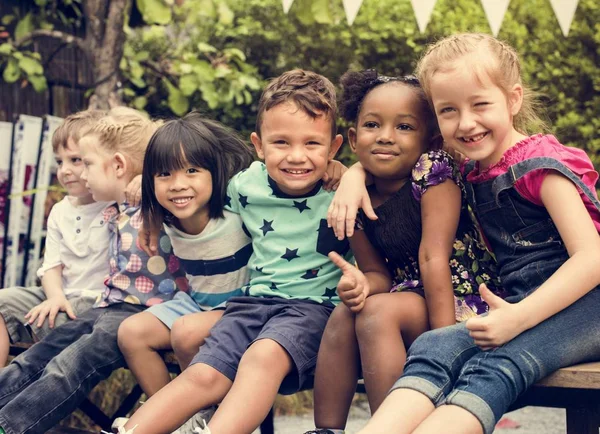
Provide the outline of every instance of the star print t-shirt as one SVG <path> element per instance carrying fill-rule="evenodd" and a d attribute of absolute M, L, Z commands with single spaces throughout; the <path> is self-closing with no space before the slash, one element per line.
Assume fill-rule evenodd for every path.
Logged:
<path fill-rule="evenodd" d="M 254 162 L 249 168 L 236 175 L 229 183 L 226 208 L 240 215 L 246 229 L 251 237 L 254 251 L 248 263 L 250 271 L 250 283 L 244 288 L 246 295 L 310 300 L 321 303 L 331 303 L 336 304 L 340 301 L 336 289 L 342 273 L 329 259 L 327 255 L 330 251 L 337 251 L 349 261 L 353 261 L 347 240 L 338 241 L 331 229 L 327 227 L 326 216 L 333 194 L 322 189 L 320 181 L 312 191 L 302 196 L 290 196 L 281 191 L 273 180 L 269 177 L 264 164 L 260 162 Z"/>

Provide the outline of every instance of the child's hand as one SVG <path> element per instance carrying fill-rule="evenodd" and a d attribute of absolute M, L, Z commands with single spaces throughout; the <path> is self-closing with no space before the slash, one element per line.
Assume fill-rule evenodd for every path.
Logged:
<path fill-rule="evenodd" d="M 159 231 L 146 229 L 143 223 L 139 227 L 138 233 L 138 237 L 140 248 L 150 256 L 154 256 L 158 254 L 158 239 Z"/>
<path fill-rule="evenodd" d="M 328 210 L 327 218 L 328 226 L 332 228 L 337 238 L 341 241 L 345 236 L 350 237 L 354 234 L 355 220 L 359 208 L 362 208 L 368 218 L 375 221 L 378 218 L 373 209 L 365 184 L 365 179 L 364 172 L 354 172 L 351 168 L 343 177 Z"/>
<path fill-rule="evenodd" d="M 138 175 L 133 178 L 126 188 L 125 193 L 125 201 L 131 206 L 135 207 L 141 204 L 141 191 L 142 175 Z"/>
<path fill-rule="evenodd" d="M 75 319 L 76 316 L 70 303 L 65 297 L 53 297 L 32 308 L 25 316 L 29 324 L 33 324 L 37 320 L 36 326 L 40 329 L 43 325 L 47 317 L 50 328 L 54 328 L 55 321 L 56 317 L 59 312 L 65 312 L 70 319 Z"/>
<path fill-rule="evenodd" d="M 483 299 L 489 306 L 489 315 L 472 318 L 466 322 L 466 326 L 475 342 L 482 350 L 489 350 L 500 346 L 508 342 L 523 332 L 522 325 L 524 322 L 518 314 L 517 305 L 509 303 L 492 293 L 485 284 L 481 284 L 479 288 L 480 293 Z"/>
<path fill-rule="evenodd" d="M 332 251 L 328 255 L 334 264 L 339 267 L 343 274 L 338 284 L 337 289 L 338 294 L 343 303 L 354 313 L 360 312 L 364 306 L 366 299 L 370 292 L 370 289 L 368 281 L 364 274 L 356 267 L 348 262 L 341 256 L 337 253 Z"/>
<path fill-rule="evenodd" d="M 328 162 L 327 170 L 322 179 L 324 183 L 324 189 L 328 191 L 335 191 L 338 187 L 343 174 L 349 169 L 340 162 L 336 160 L 332 160 Z"/>

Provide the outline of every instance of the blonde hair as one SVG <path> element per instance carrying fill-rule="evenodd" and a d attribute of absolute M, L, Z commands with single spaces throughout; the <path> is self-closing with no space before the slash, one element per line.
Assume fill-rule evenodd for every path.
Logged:
<path fill-rule="evenodd" d="M 145 152 L 150 139 L 162 121 L 153 121 L 145 114 L 137 110 L 125 107 L 117 107 L 112 109 L 92 127 L 88 133 L 98 139 L 98 146 L 104 150 L 111 153 L 118 152 L 124 154 L 128 160 L 129 166 L 128 172 L 133 175 L 137 175 L 142 173 L 143 163 Z"/>
<path fill-rule="evenodd" d="M 538 114 L 541 107 L 537 99 L 537 94 L 525 86 L 522 81 L 520 60 L 516 51 L 508 44 L 489 35 L 480 33 L 464 33 L 450 36 L 443 39 L 428 47 L 418 63 L 416 72 L 427 96 L 431 100 L 430 84 L 432 78 L 437 72 L 451 69 L 455 61 L 470 54 L 474 54 L 484 57 L 491 57 L 492 61 L 483 60 L 469 65 L 479 80 L 485 74 L 507 95 L 514 85 L 519 84 L 523 89 L 523 101 L 519 112 L 514 118 L 513 123 L 515 129 L 523 134 L 531 134 L 548 130 L 546 123 Z"/>
<path fill-rule="evenodd" d="M 68 148 L 68 139 L 70 138 L 77 144 L 81 138 L 93 127 L 95 123 L 107 114 L 107 112 L 102 110 L 84 110 L 68 116 L 64 120 L 56 129 L 52 137 L 52 147 L 54 153 L 58 152 L 59 148 Z"/>

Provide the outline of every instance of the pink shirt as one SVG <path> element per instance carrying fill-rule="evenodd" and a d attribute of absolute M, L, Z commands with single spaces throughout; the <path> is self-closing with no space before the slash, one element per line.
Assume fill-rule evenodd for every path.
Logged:
<path fill-rule="evenodd" d="M 467 175 L 467 182 L 478 183 L 492 179 L 507 172 L 509 167 L 524 160 L 536 157 L 548 157 L 553 158 L 561 162 L 575 174 L 589 187 L 593 194 L 597 197 L 595 186 L 599 176 L 585 151 L 572 147 L 564 146 L 552 135 L 537 134 L 522 140 L 506 151 L 499 162 L 480 172 L 477 164 L 474 170 Z M 524 198 L 539 206 L 543 206 L 540 193 L 542 182 L 550 169 L 541 169 L 528 173 L 516 182 L 515 187 L 518 193 Z M 586 195 L 580 191 L 582 199 L 598 231 L 600 232 L 600 213 Z"/>

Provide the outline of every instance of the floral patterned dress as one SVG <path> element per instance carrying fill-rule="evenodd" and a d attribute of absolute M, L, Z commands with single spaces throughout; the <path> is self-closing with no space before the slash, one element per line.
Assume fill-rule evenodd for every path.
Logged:
<path fill-rule="evenodd" d="M 422 231 L 420 200 L 429 187 L 440 184 L 450 179 L 460 187 L 463 197 L 461 214 L 450 263 L 455 299 L 456 321 L 462 321 L 487 311 L 488 307 L 481 298 L 478 291 L 479 284 L 484 283 L 495 293 L 502 296 L 501 287 L 497 278 L 495 260 L 486 248 L 473 215 L 468 208 L 464 199 L 465 191 L 460 173 L 451 156 L 443 151 L 437 150 L 422 154 L 412 171 L 411 179 L 404 184 L 394 195 L 376 209 L 378 220 L 372 221 L 361 212 L 358 219 L 358 229 L 363 230 L 373 245 L 384 259 L 394 281 L 391 292 L 402 291 L 410 291 L 425 295 L 418 264 L 418 254 Z"/>

